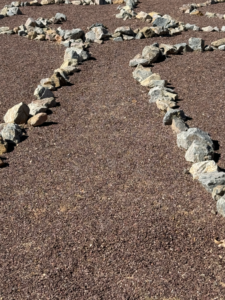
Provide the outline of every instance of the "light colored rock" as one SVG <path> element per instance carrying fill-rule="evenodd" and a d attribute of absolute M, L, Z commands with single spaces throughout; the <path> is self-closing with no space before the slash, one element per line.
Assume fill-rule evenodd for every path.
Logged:
<path fill-rule="evenodd" d="M 146 21 L 151 22 L 152 18 L 150 15 L 142 11 L 140 12 L 136 15 L 136 18 L 142 20 Z"/>
<path fill-rule="evenodd" d="M 28 18 L 25 24 L 25 26 L 26 28 L 31 27 L 35 27 L 36 25 L 36 21 L 32 18 Z"/>
<path fill-rule="evenodd" d="M 223 172 L 212 172 L 210 173 L 204 173 L 199 175 L 198 180 L 206 189 L 208 191 L 212 193 L 213 190 L 216 186 L 221 185 L 225 185 L 225 173 Z"/>
<path fill-rule="evenodd" d="M 213 159 L 214 153 L 213 148 L 207 144 L 197 141 L 194 140 L 193 142 L 186 152 L 185 157 L 186 161 L 193 162 L 195 163 Z"/>
<path fill-rule="evenodd" d="M 142 81 L 140 83 L 142 86 L 151 87 L 150 82 L 153 80 L 161 80 L 161 78 L 159 74 L 158 73 L 154 73 L 152 74 L 148 77 L 146 78 Z"/>
<path fill-rule="evenodd" d="M 85 34 L 85 38 L 87 42 L 94 42 L 96 38 L 95 34 L 92 30 L 90 31 Z"/>
<path fill-rule="evenodd" d="M 91 29 L 94 33 L 95 35 L 95 39 L 99 40 L 103 40 L 109 37 L 110 36 L 108 32 L 105 28 L 101 27 L 95 27 Z"/>
<path fill-rule="evenodd" d="M 197 38 L 193 37 L 191 38 L 190 38 L 188 42 L 189 42 L 189 46 L 195 51 L 203 51 L 204 47 L 204 42 L 201 38 Z"/>
<path fill-rule="evenodd" d="M 48 108 L 46 104 L 44 103 L 39 102 L 35 101 L 31 102 L 30 104 L 28 104 L 30 111 L 30 116 L 33 116 L 43 112 L 46 112 Z"/>
<path fill-rule="evenodd" d="M 34 96 L 38 99 L 42 99 L 47 98 L 54 97 L 54 94 L 47 88 L 43 87 L 40 85 L 39 84 L 34 93 Z"/>
<path fill-rule="evenodd" d="M 54 16 L 55 20 L 55 23 L 64 22 L 68 19 L 67 18 L 65 14 L 60 13 L 56 13 L 55 18 Z"/>
<path fill-rule="evenodd" d="M 76 59 L 80 62 L 81 62 L 88 59 L 89 57 L 88 53 L 86 52 L 88 51 L 85 51 L 79 48 L 74 47 L 70 47 L 65 50 L 64 61 L 67 61 L 72 59 Z"/>
<path fill-rule="evenodd" d="M 176 102 L 172 101 L 169 99 L 164 98 L 162 99 L 157 99 L 156 102 L 157 108 L 161 110 L 162 111 L 167 112 L 168 109 L 176 107 L 177 103 L 176 105 Z"/>
<path fill-rule="evenodd" d="M 221 197 L 217 202 L 217 205 L 216 205 L 218 213 L 224 217 L 225 217 L 225 196 Z"/>
<path fill-rule="evenodd" d="M 62 65 L 60 66 L 60 70 L 61 69 L 65 68 L 69 66 L 74 67 L 78 65 L 78 60 L 76 59 L 72 59 L 64 61 Z"/>
<path fill-rule="evenodd" d="M 142 52 L 142 57 L 149 60 L 149 63 L 153 63 L 157 61 L 157 60 L 160 56 L 161 53 L 159 48 L 152 45 L 150 46 L 145 46 Z"/>
<path fill-rule="evenodd" d="M 221 185 L 217 185 L 219 186 L 214 187 L 212 194 L 212 198 L 217 201 L 223 196 L 225 195 L 225 186 Z"/>
<path fill-rule="evenodd" d="M 207 12 L 206 11 L 205 16 L 209 18 L 213 18 L 217 15 L 214 13 Z"/>
<path fill-rule="evenodd" d="M 9 8 L 7 11 L 7 16 L 21 15 L 22 13 L 18 7 L 11 7 L 13 8 Z"/>
<path fill-rule="evenodd" d="M 141 29 L 140 32 L 141 33 L 143 34 L 145 38 L 151 38 L 155 36 L 155 32 L 149 27 L 145 27 Z"/>
<path fill-rule="evenodd" d="M 159 47 L 163 52 L 164 55 L 177 54 L 178 52 L 177 48 L 175 46 L 167 44 L 160 44 Z"/>
<path fill-rule="evenodd" d="M 22 130 L 19 126 L 19 125 L 11 123 L 6 123 L 8 124 L 4 124 L 4 126 L 0 133 L 1 137 L 2 135 L 3 140 L 9 143 L 12 143 L 16 144 L 20 142 L 21 140 L 22 134 Z"/>
<path fill-rule="evenodd" d="M 28 40 L 33 40 L 37 37 L 37 33 L 34 31 L 30 32 L 29 32 L 27 36 Z"/>
<path fill-rule="evenodd" d="M 135 67 L 139 65 L 146 66 L 148 66 L 150 63 L 149 59 L 142 58 L 141 54 L 136 55 L 131 61 L 130 59 L 129 66 L 131 67 Z"/>
<path fill-rule="evenodd" d="M 42 0 L 41 3 L 41 5 L 48 5 L 53 4 L 56 2 L 53 0 Z"/>
<path fill-rule="evenodd" d="M 189 171 L 192 174 L 193 178 L 194 179 L 198 179 L 199 175 L 205 173 L 217 172 L 218 171 L 218 167 L 214 160 L 207 160 L 209 161 L 204 161 L 195 163 L 193 164 Z"/>
<path fill-rule="evenodd" d="M 74 39 L 74 40 L 78 39 L 83 38 L 85 34 L 84 35 L 84 31 L 79 28 L 75 28 L 77 29 L 67 30 L 65 30 L 64 38 L 65 40 L 68 39 Z"/>
<path fill-rule="evenodd" d="M 51 79 L 52 78 L 45 78 L 40 81 L 40 85 L 46 88 L 47 88 L 52 91 L 55 90 L 55 87 Z"/>
<path fill-rule="evenodd" d="M 185 119 L 185 115 L 183 111 L 184 110 L 176 109 L 169 109 L 164 116 L 163 120 L 163 124 L 166 125 L 172 125 L 172 120 L 174 117 L 179 118 L 184 120 Z"/>
<path fill-rule="evenodd" d="M 133 78 L 137 80 L 138 82 L 142 82 L 145 79 L 151 75 L 152 75 L 151 68 L 147 68 L 142 66 L 143 65 L 138 65 L 135 70 L 134 70 L 132 74 L 133 74 Z"/>
<path fill-rule="evenodd" d="M 73 66 L 69 66 L 61 68 L 60 68 L 66 76 L 74 74 L 74 73 L 79 71 L 79 69 Z"/>
<path fill-rule="evenodd" d="M 221 38 L 223 39 L 220 39 L 211 43 L 211 45 L 217 48 L 223 45 L 225 45 L 225 38 Z"/>
<path fill-rule="evenodd" d="M 185 124 L 184 120 L 183 120 L 179 118 L 175 117 L 172 119 L 172 123 L 171 127 L 174 133 L 178 134 L 179 133 L 183 131 L 187 131 L 188 130 L 188 126 Z"/>
<path fill-rule="evenodd" d="M 214 31 L 213 27 L 212 26 L 208 26 L 206 27 L 202 27 L 202 31 L 206 32 L 210 32 Z"/>
<path fill-rule="evenodd" d="M 150 97 L 149 103 L 155 103 L 158 99 L 163 100 L 170 101 L 168 100 L 172 101 L 177 99 L 177 94 L 175 94 L 170 91 L 167 90 L 169 90 L 168 88 L 156 87 L 155 88 L 151 88 L 148 94 Z"/>
<path fill-rule="evenodd" d="M 132 29 L 128 26 L 121 26 L 123 27 L 118 27 L 115 31 L 115 33 L 119 33 L 127 35 L 134 35 L 134 33 Z"/>
<path fill-rule="evenodd" d="M 22 102 L 18 104 L 9 109 L 5 115 L 3 119 L 4 119 L 5 123 L 11 123 L 22 124 L 26 123 L 27 120 L 29 116 L 29 107 L 24 103 Z"/>
<path fill-rule="evenodd" d="M 209 145 L 209 146 L 213 148 L 213 142 L 208 134 L 208 133 L 205 132 L 197 128 L 190 128 L 186 131 L 184 131 L 178 134 L 177 137 L 177 146 L 183 148 L 187 150 L 191 145 L 194 140 L 198 141 L 205 144 L 205 143 Z"/>
<path fill-rule="evenodd" d="M 39 113 L 29 119 L 28 122 L 28 124 L 34 127 L 39 126 L 46 122 L 47 120 L 47 114 L 45 113 Z"/>
<path fill-rule="evenodd" d="M 7 153 L 8 147 L 7 141 L 6 143 L 0 135 L 0 155 L 3 155 L 1 154 Z"/>
<path fill-rule="evenodd" d="M 222 45 L 218 47 L 219 50 L 224 51 L 225 51 L 225 45 Z"/>
<path fill-rule="evenodd" d="M 44 106 L 44 107 L 46 106 L 47 108 L 51 108 L 56 106 L 56 103 L 55 98 L 51 97 L 52 98 L 47 98 L 40 100 L 35 100 L 31 102 L 32 104 L 32 105 L 40 107 L 40 106 Z"/>

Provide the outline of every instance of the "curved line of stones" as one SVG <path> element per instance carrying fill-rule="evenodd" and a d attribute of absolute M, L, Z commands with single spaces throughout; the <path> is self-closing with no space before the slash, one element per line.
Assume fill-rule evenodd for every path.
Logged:
<path fill-rule="evenodd" d="M 187 14 L 194 15 L 202 16 L 205 15 L 205 16 L 209 18 L 213 18 L 215 17 L 221 19 L 225 19 L 225 14 L 215 13 L 207 12 L 204 14 L 199 10 L 200 7 L 204 7 L 209 6 L 214 4 L 223 3 L 225 2 L 225 0 L 208 0 L 208 1 L 201 3 L 195 3 L 185 4 L 179 8 L 180 11 Z M 222 27 L 224 30 L 221 31 L 225 31 L 225 28 L 225 27 Z"/>
<path fill-rule="evenodd" d="M 219 169 L 215 161 L 214 144 L 209 135 L 209 134 L 197 128 L 189 128 L 186 122 L 188 118 L 182 110 L 178 108 L 177 103 L 178 96 L 175 91 L 167 86 L 167 81 L 161 79 L 160 75 L 151 71 L 150 65 L 156 62 L 159 62 L 169 54 L 180 54 L 188 50 L 188 45 L 184 43 L 173 46 L 155 43 L 149 46 L 145 46 L 141 54 L 138 54 L 135 58 L 130 61 L 129 66 L 137 68 L 133 71 L 133 77 L 143 86 L 150 88 L 148 95 L 150 97 L 149 102 L 156 104 L 158 109 L 165 113 L 163 120 L 163 125 L 170 125 L 172 129 L 177 135 L 177 146 L 186 150 L 185 157 L 186 161 L 193 163 L 188 173 L 192 174 L 193 178 L 198 180 L 208 192 L 212 193 L 213 199 L 217 201 L 217 210 L 221 215 L 225 217 L 225 173 Z M 192 37 L 189 41 L 190 44 Z"/>

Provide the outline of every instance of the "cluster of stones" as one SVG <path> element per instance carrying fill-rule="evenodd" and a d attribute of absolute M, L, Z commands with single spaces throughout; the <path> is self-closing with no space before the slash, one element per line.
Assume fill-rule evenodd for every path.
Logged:
<path fill-rule="evenodd" d="M 213 4 L 221 3 L 225 2 L 225 0 L 207 0 L 206 2 L 195 4 L 196 3 L 189 4 L 185 4 L 179 8 L 181 12 L 188 14 L 193 15 L 203 16 L 204 15 L 199 9 L 200 7 L 204 7 L 209 6 Z M 215 17 L 221 19 L 225 19 L 225 15 L 224 14 L 207 12 L 206 11 L 205 16 L 209 18 L 213 18 Z"/>
<path fill-rule="evenodd" d="M 49 109 L 56 106 L 56 103 L 53 91 L 61 87 L 61 86 L 70 85 L 69 76 L 78 71 L 77 65 L 90 58 L 87 49 L 87 45 L 83 42 L 84 36 L 84 32 L 78 28 L 73 30 L 67 30 L 60 32 L 61 36 L 65 36 L 71 43 L 71 46 L 65 50 L 64 58 L 64 62 L 59 68 L 55 70 L 51 77 L 42 79 L 34 92 L 34 95 L 37 99 L 28 104 L 22 102 L 14 106 L 8 110 L 4 117 L 4 123 L 0 124 L 0 155 L 7 152 L 8 144 L 18 144 L 21 140 L 23 133 L 24 124 L 27 124 L 31 126 L 39 126 L 47 121 L 47 113 Z M 36 28 L 36 21 L 29 17 L 25 25 L 26 29 L 31 27 Z M 57 13 L 56 17 L 61 15 L 61 19 L 65 20 L 67 16 Z M 0 159 L 0 167 L 5 165 Z M 0 27 L 0 32 L 4 30 Z M 73 37 L 74 38 L 73 43 L 71 42 Z M 48 40 L 53 40 L 49 38 Z"/>
<path fill-rule="evenodd" d="M 193 178 L 199 181 L 208 192 L 212 193 L 213 199 L 217 201 L 217 211 L 225 217 L 225 173 L 220 170 L 214 160 L 214 144 L 208 133 L 203 131 L 198 128 L 189 128 L 186 122 L 188 118 L 182 110 L 178 108 L 177 103 L 178 96 L 175 91 L 167 86 L 167 81 L 162 79 L 158 73 L 153 73 L 151 70 L 150 65 L 161 60 L 169 55 L 179 54 L 185 52 L 200 51 L 204 51 L 204 42 L 199 38 L 190 38 L 188 44 L 184 43 L 173 45 L 155 43 L 149 46 L 145 46 L 141 54 L 136 55 L 129 63 L 129 67 L 136 67 L 133 72 L 133 76 L 141 85 L 150 89 L 148 93 L 150 103 L 156 103 L 158 109 L 164 113 L 163 122 L 164 125 L 170 125 L 173 131 L 177 136 L 177 143 L 178 147 L 186 150 L 185 157 L 186 161 L 193 163 L 189 171 Z"/>

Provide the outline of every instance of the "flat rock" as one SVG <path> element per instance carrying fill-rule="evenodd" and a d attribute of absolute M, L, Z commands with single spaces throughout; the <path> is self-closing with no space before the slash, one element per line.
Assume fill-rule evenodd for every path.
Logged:
<path fill-rule="evenodd" d="M 26 29 L 27 28 L 30 27 L 35 27 L 37 25 L 35 20 L 32 18 L 28 18 L 25 24 Z"/>
<path fill-rule="evenodd" d="M 209 161 L 204 161 L 195 163 L 193 164 L 189 171 L 192 174 L 193 178 L 194 179 L 198 179 L 199 175 L 205 173 L 217 172 L 218 171 L 218 167 L 214 160 L 207 160 Z"/>
<path fill-rule="evenodd" d="M 11 123 L 6 123 L 8 124 L 4 124 L 4 126 L 0 133 L 1 137 L 2 135 L 3 140 L 9 143 L 12 143 L 16 144 L 20 142 L 21 140 L 22 134 L 22 130 L 19 126 L 19 125 Z"/>
<path fill-rule="evenodd" d="M 204 49 L 204 41 L 200 38 L 191 37 L 188 42 L 189 42 L 189 44 L 190 48 L 191 48 L 195 51 L 203 51 Z"/>
<path fill-rule="evenodd" d="M 113 32 L 118 33 L 119 31 L 119 33 L 127 35 L 132 35 L 133 37 L 134 33 L 133 30 L 128 26 L 121 26 L 123 27 L 119 27 Z"/>
<path fill-rule="evenodd" d="M 48 108 L 46 104 L 35 101 L 31 102 L 30 104 L 28 104 L 30 111 L 30 116 L 33 116 L 39 113 L 45 112 L 49 109 Z"/>
<path fill-rule="evenodd" d="M 223 45 L 225 45 L 225 38 L 221 38 L 223 39 L 220 39 L 211 43 L 211 45 L 217 48 Z"/>
<path fill-rule="evenodd" d="M 171 127 L 173 131 L 173 132 L 177 134 L 183 131 L 187 131 L 188 129 L 188 128 L 187 124 L 184 122 L 185 121 L 179 118 L 175 117 L 172 119 L 172 123 Z"/>
<path fill-rule="evenodd" d="M 140 83 L 142 86 L 151 87 L 150 83 L 152 82 L 150 81 L 157 80 L 161 80 L 161 78 L 159 74 L 158 73 L 154 73 L 152 74 L 148 77 L 146 78 L 142 81 Z"/>
<path fill-rule="evenodd" d="M 37 99 L 41 99 L 54 97 L 54 94 L 47 88 L 43 87 L 40 85 L 39 84 L 34 93 L 34 95 Z"/>
<path fill-rule="evenodd" d="M 131 60 L 130 59 L 129 66 L 131 67 L 135 67 L 139 65 L 146 66 L 148 66 L 150 63 L 148 59 L 142 58 L 143 57 L 139 54 L 137 55 Z"/>
<path fill-rule="evenodd" d="M 22 124 L 26 123 L 27 120 L 29 116 L 29 107 L 24 103 L 22 102 L 18 104 L 9 109 L 5 115 L 3 119 L 4 119 L 5 123 L 11 123 Z"/>
<path fill-rule="evenodd" d="M 212 173 L 208 173 L 200 174 L 198 178 L 199 182 L 206 188 L 206 190 L 212 193 L 213 189 L 218 185 L 225 185 L 225 173 L 223 172 L 210 172 Z"/>
<path fill-rule="evenodd" d="M 55 107 L 56 105 L 56 103 L 55 98 L 51 97 L 52 98 L 47 98 L 40 100 L 35 100 L 31 102 L 32 106 L 34 103 L 34 106 L 39 106 L 37 107 L 43 106 L 49 108 Z"/>
<path fill-rule="evenodd" d="M 39 126 L 46 122 L 47 120 L 47 114 L 45 113 L 39 113 L 29 119 L 28 122 L 28 124 L 34 127 Z"/>
<path fill-rule="evenodd" d="M 103 40 L 107 39 L 110 35 L 107 30 L 108 29 L 106 29 L 102 27 L 95 27 L 91 29 L 94 33 L 95 35 L 95 39 L 99 40 Z"/>
<path fill-rule="evenodd" d="M 77 29 L 67 30 L 65 30 L 64 38 L 65 40 L 68 39 L 74 39 L 74 40 L 84 37 L 85 33 L 84 35 L 84 31 L 79 28 L 75 28 Z"/>
<path fill-rule="evenodd" d="M 177 146 L 183 148 L 187 150 L 191 145 L 194 140 L 207 144 L 213 148 L 213 142 L 208 134 L 208 133 L 205 132 L 197 128 L 190 128 L 186 131 L 184 131 L 178 134 L 177 135 Z"/>
<path fill-rule="evenodd" d="M 137 80 L 139 82 L 143 81 L 145 79 L 151 75 L 152 75 L 152 73 L 151 68 L 143 67 L 142 65 L 138 65 L 134 71 L 132 72 L 133 76 L 133 78 Z"/>
<path fill-rule="evenodd" d="M 213 190 L 212 194 L 212 198 L 217 201 L 223 196 L 225 195 L 225 186 L 221 185 L 216 186 Z"/>
<path fill-rule="evenodd" d="M 186 152 L 185 157 L 186 161 L 193 162 L 195 163 L 213 159 L 214 153 L 213 148 L 207 144 L 203 142 L 196 141 L 194 140 L 193 142 Z"/>
<path fill-rule="evenodd" d="M 9 8 L 7 12 L 7 16 L 22 15 L 22 14 L 21 10 L 17 7 L 11 7 L 13 8 Z"/>

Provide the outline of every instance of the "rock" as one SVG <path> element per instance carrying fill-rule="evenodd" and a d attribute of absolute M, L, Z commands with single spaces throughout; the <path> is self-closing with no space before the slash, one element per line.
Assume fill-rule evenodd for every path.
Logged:
<path fill-rule="evenodd" d="M 18 7 L 11 7 L 13 8 L 9 8 L 7 12 L 7 16 L 22 15 L 22 13 Z"/>
<path fill-rule="evenodd" d="M 42 107 L 42 106 L 44 107 L 51 108 L 56 106 L 56 103 L 55 98 L 51 97 L 52 98 L 47 98 L 40 100 L 35 100 L 30 103 L 35 107 L 35 106 L 38 107 Z"/>
<path fill-rule="evenodd" d="M 212 194 L 212 198 L 217 201 L 223 196 L 225 195 L 225 186 L 221 185 L 217 185 L 219 186 L 214 187 Z"/>
<path fill-rule="evenodd" d="M 96 38 L 95 35 L 96 34 L 92 31 L 90 31 L 86 33 L 85 36 L 85 40 L 88 42 L 94 42 Z"/>
<path fill-rule="evenodd" d="M 123 4 L 124 2 L 124 0 L 113 0 L 113 4 L 118 4 L 116 5 L 120 4 Z"/>
<path fill-rule="evenodd" d="M 30 2 L 30 6 L 41 6 L 41 4 L 37 1 L 39 0 L 35 0 Z"/>
<path fill-rule="evenodd" d="M 150 15 L 142 11 L 140 12 L 136 15 L 136 18 L 142 20 L 146 21 L 151 22 L 152 18 Z"/>
<path fill-rule="evenodd" d="M 135 36 L 135 39 L 142 39 L 144 36 L 142 32 L 138 32 Z"/>
<path fill-rule="evenodd" d="M 204 51 L 213 51 L 213 47 L 206 45 L 204 49 Z"/>
<path fill-rule="evenodd" d="M 153 63 L 156 62 L 159 57 L 160 57 L 161 53 L 160 49 L 159 48 L 152 45 L 150 46 L 145 46 L 142 52 L 142 57 L 149 60 L 149 63 Z"/>
<path fill-rule="evenodd" d="M 210 32 L 214 31 L 213 27 L 212 26 L 208 26 L 206 27 L 202 27 L 202 31 L 206 32 Z"/>
<path fill-rule="evenodd" d="M 148 59 L 142 58 L 143 57 L 140 54 L 136 55 L 131 61 L 130 59 L 129 66 L 131 67 L 135 67 L 139 65 L 146 66 L 147 66 L 151 63 L 150 62 Z"/>
<path fill-rule="evenodd" d="M 79 0 L 74 0 L 76 1 L 72 1 L 70 2 L 74 5 L 81 5 L 83 3 Z"/>
<path fill-rule="evenodd" d="M 222 45 L 218 47 L 219 50 L 224 51 L 225 51 L 225 45 Z"/>
<path fill-rule="evenodd" d="M 45 78 L 40 81 L 40 85 L 46 88 L 47 88 L 52 91 L 56 89 L 55 88 L 54 84 L 51 79 L 52 78 Z"/>
<path fill-rule="evenodd" d="M 152 26 L 155 27 L 165 27 L 165 29 L 170 22 L 170 20 L 166 18 L 160 17 L 158 17 L 153 21 Z"/>
<path fill-rule="evenodd" d="M 64 61 L 64 63 L 60 66 L 60 70 L 61 69 L 68 67 L 68 66 L 75 67 L 78 65 L 78 60 L 76 59 L 72 59 L 68 60 Z"/>
<path fill-rule="evenodd" d="M 183 111 L 184 110 L 174 109 L 169 109 L 166 113 L 163 119 L 163 124 L 166 125 L 170 125 L 172 124 L 172 120 L 174 117 L 179 118 L 185 120 L 186 117 Z"/>
<path fill-rule="evenodd" d="M 4 119 L 5 123 L 11 123 L 22 124 L 26 123 L 27 120 L 29 116 L 29 107 L 24 103 L 22 102 L 14 106 L 10 109 L 8 110 L 3 119 Z"/>
<path fill-rule="evenodd" d="M 123 38 L 121 37 L 115 37 L 117 38 L 113 38 L 113 41 L 119 42 L 117 41 L 123 41 Z"/>
<path fill-rule="evenodd" d="M 195 37 L 189 39 L 189 44 L 190 48 L 191 48 L 195 51 L 203 51 L 204 47 L 204 41 L 200 38 L 193 38 Z"/>
<path fill-rule="evenodd" d="M 177 99 L 177 95 L 167 90 L 169 90 L 168 88 L 157 87 L 150 89 L 150 90 L 148 94 L 150 97 L 149 103 L 155 103 L 158 99 L 168 101 L 168 100 L 172 101 Z"/>
<path fill-rule="evenodd" d="M 172 119 L 172 123 L 171 127 L 174 133 L 175 132 L 177 134 L 183 131 L 187 131 L 188 129 L 188 128 L 187 124 L 184 122 L 185 121 L 179 118 L 175 117 Z"/>
<path fill-rule="evenodd" d="M 73 59 L 77 59 L 80 63 L 81 62 L 88 59 L 89 57 L 89 56 L 88 52 L 76 47 L 70 47 L 72 48 L 67 48 L 65 52 L 64 58 L 64 62 L 65 61 Z"/>
<path fill-rule="evenodd" d="M 224 196 L 220 198 L 217 202 L 217 209 L 218 213 L 224 217 L 225 217 L 225 198 Z"/>
<path fill-rule="evenodd" d="M 214 13 L 206 12 L 205 15 L 206 17 L 211 18 L 215 17 L 217 15 Z"/>
<path fill-rule="evenodd" d="M 36 21 L 32 18 L 28 18 L 25 24 L 25 26 L 26 28 L 31 27 L 35 27 L 36 25 Z"/>
<path fill-rule="evenodd" d="M 154 80 L 161 80 L 161 78 L 159 74 L 158 73 L 154 73 L 152 74 L 148 77 L 144 79 L 144 80 L 139 83 L 143 86 L 149 87 L 151 81 Z"/>
<path fill-rule="evenodd" d="M 3 33 L 9 31 L 11 29 L 8 27 L 0 27 L 0 33 Z"/>
<path fill-rule="evenodd" d="M 175 46 L 166 44 L 160 44 L 159 47 L 163 53 L 164 55 L 177 54 L 178 52 L 177 48 Z"/>
<path fill-rule="evenodd" d="M 218 171 L 218 167 L 214 160 L 207 160 L 209 161 L 204 161 L 198 162 L 193 164 L 189 171 L 192 175 L 194 180 L 195 179 L 198 179 L 199 175 L 204 174 L 202 173 L 206 173 L 217 172 Z"/>
<path fill-rule="evenodd" d="M 28 40 L 34 40 L 37 36 L 37 34 L 34 30 L 33 32 L 29 32 L 27 36 Z"/>
<path fill-rule="evenodd" d="M 132 72 L 133 76 L 134 80 L 135 79 L 139 82 L 143 81 L 145 79 L 151 75 L 152 75 L 151 68 L 146 68 L 141 65 L 138 65 L 134 71 Z"/>
<path fill-rule="evenodd" d="M 198 178 L 199 182 L 206 188 L 206 190 L 212 193 L 213 190 L 216 186 L 221 185 L 225 185 L 225 173 L 223 172 L 210 172 L 212 173 L 208 173 L 200 174 Z"/>
<path fill-rule="evenodd" d="M 194 140 L 195 142 L 195 140 L 208 145 L 213 148 L 213 142 L 208 134 L 208 133 L 205 132 L 197 128 L 190 128 L 186 131 L 184 131 L 178 134 L 177 137 L 177 146 L 183 148 L 187 150 L 191 145 Z"/>
<path fill-rule="evenodd" d="M 43 87 L 40 85 L 39 84 L 34 93 L 34 97 L 35 95 L 37 99 L 41 99 L 54 97 L 54 94 L 47 88 Z"/>
<path fill-rule="evenodd" d="M 156 102 L 157 108 L 161 110 L 162 111 L 167 112 L 168 109 L 176 107 L 177 104 L 175 104 L 177 103 L 169 99 L 164 98 L 162 99 L 157 99 Z"/>
<path fill-rule="evenodd" d="M 151 38 L 155 36 L 155 32 L 149 27 L 145 27 L 141 29 L 140 32 L 141 33 L 143 34 L 145 38 Z"/>
<path fill-rule="evenodd" d="M 94 33 L 95 35 L 95 39 L 99 40 L 103 40 L 107 39 L 110 35 L 106 29 L 102 27 L 95 27 L 91 29 Z"/>
<path fill-rule="evenodd" d="M 57 88 L 61 88 L 59 87 L 68 85 L 69 82 L 59 73 L 61 72 L 57 72 L 55 73 L 51 76 L 51 80 L 53 83 L 56 89 Z"/>
<path fill-rule="evenodd" d="M 65 38 L 65 40 L 68 39 L 72 39 L 77 40 L 75 39 L 83 38 L 84 36 L 84 31 L 78 28 L 77 29 L 67 30 L 65 30 L 64 40 Z"/>
<path fill-rule="evenodd" d="M 195 163 L 204 161 L 208 160 L 212 160 L 214 155 L 214 152 L 212 147 L 203 142 L 197 141 L 194 140 L 193 142 L 186 152 L 185 157 L 186 161 L 193 162 Z"/>
<path fill-rule="evenodd" d="M 29 119 L 28 122 L 28 124 L 34 127 L 39 126 L 46 122 L 47 120 L 47 114 L 45 113 L 39 113 Z"/>
<path fill-rule="evenodd" d="M 41 3 L 41 5 L 48 5 L 53 4 L 56 2 L 53 0 L 42 0 Z"/>
<path fill-rule="evenodd" d="M 1 154 L 7 153 L 8 147 L 7 141 L 6 143 L 0 135 L 0 155 L 3 155 Z"/>
<path fill-rule="evenodd" d="M 28 104 L 30 111 L 30 116 L 33 116 L 38 114 L 39 113 L 46 112 L 48 109 L 47 105 L 44 103 L 39 102 L 35 101 L 31 102 L 30 104 Z"/>
<path fill-rule="evenodd" d="M 42 35 L 38 35 L 35 39 L 36 40 L 42 41 L 45 40 L 45 35 L 43 33 Z"/>
<path fill-rule="evenodd" d="M 55 23 L 58 23 L 65 22 L 67 19 L 66 15 L 61 13 L 56 13 L 55 18 L 54 16 L 55 20 Z"/>
<path fill-rule="evenodd" d="M 225 32 L 225 26 L 222 26 L 221 31 L 224 32 Z"/>
<path fill-rule="evenodd" d="M 9 143 L 13 143 L 16 144 L 20 142 L 21 140 L 22 134 L 22 130 L 19 126 L 19 125 L 11 123 L 6 123 L 8 124 L 4 124 L 4 128 L 1 130 L 0 135 L 2 136 L 3 140 Z"/>
<path fill-rule="evenodd" d="M 178 53 L 185 52 L 190 52 L 194 51 L 189 47 L 190 46 L 185 43 L 181 43 L 179 44 L 175 44 L 174 46 L 177 50 Z"/>
<path fill-rule="evenodd" d="M 217 48 L 223 45 L 225 45 L 225 38 L 218 40 L 211 43 L 211 45 Z"/>
<path fill-rule="evenodd" d="M 121 26 L 123 27 L 119 27 L 113 32 L 118 33 L 119 33 L 127 35 L 132 35 L 133 37 L 134 33 L 133 30 L 128 26 Z"/>

